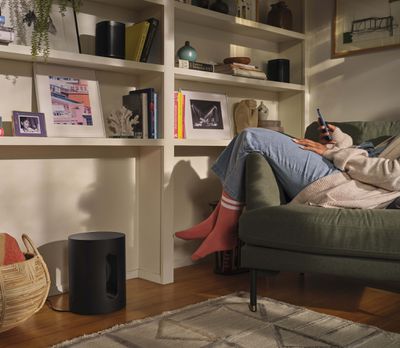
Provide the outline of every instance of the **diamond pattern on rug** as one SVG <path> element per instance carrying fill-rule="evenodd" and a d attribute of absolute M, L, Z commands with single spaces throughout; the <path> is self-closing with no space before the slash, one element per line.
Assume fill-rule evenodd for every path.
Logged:
<path fill-rule="evenodd" d="M 201 303 L 155 317 L 136 321 L 92 335 L 82 337 L 56 345 L 55 347 L 94 348 L 169 348 L 183 347 L 188 348 L 260 348 L 324 348 L 329 347 L 340 348 L 344 347 L 359 348 L 400 348 L 400 335 L 384 331 L 371 326 L 359 324 L 335 317 L 311 311 L 304 308 L 265 298 L 259 298 L 259 310 L 255 313 L 248 311 L 248 295 L 239 294 L 226 296 Z"/>
<path fill-rule="evenodd" d="M 212 342 L 216 339 L 218 339 L 218 337 L 211 335 L 206 331 L 203 334 L 193 328 L 189 327 L 183 323 L 176 322 L 170 319 L 166 319 L 164 320 L 160 320 L 158 330 L 156 337 L 158 339 L 167 339 L 184 340 L 188 340 L 207 341 Z"/>
<path fill-rule="evenodd" d="M 215 307 L 215 309 L 207 313 L 207 315 L 203 314 L 186 320 L 185 325 L 188 325 L 185 327 L 190 327 L 197 332 L 207 332 L 217 338 L 224 338 L 239 334 L 245 331 L 254 330 L 267 325 L 264 321 L 256 318 L 246 317 L 246 320 L 243 320 L 243 314 L 233 311 L 225 306 Z"/>
<path fill-rule="evenodd" d="M 295 332 L 275 326 L 275 329 L 277 332 L 281 346 L 283 348 L 297 347 L 308 348 L 338 347 L 339 346 L 329 344 L 329 343 L 313 338 L 307 336 L 303 334 Z"/>

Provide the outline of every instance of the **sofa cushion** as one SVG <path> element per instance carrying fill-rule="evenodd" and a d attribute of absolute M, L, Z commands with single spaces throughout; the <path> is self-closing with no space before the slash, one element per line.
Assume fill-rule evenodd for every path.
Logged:
<path fill-rule="evenodd" d="M 400 210 L 392 210 L 332 209 L 299 205 L 284 205 L 273 207 L 268 207 L 244 212 L 240 218 L 239 227 L 239 236 L 245 243 L 272 248 L 319 254 L 328 254 L 340 256 L 346 256 L 369 257 L 381 259 L 391 259 L 400 260 Z"/>
<path fill-rule="evenodd" d="M 353 122 L 330 122 L 338 127 L 347 134 L 348 134 L 353 138 L 353 142 L 357 145 L 365 141 L 372 141 L 375 145 L 391 136 L 400 134 L 400 121 L 370 121 L 368 122 L 357 121 Z M 318 122 L 314 122 L 307 127 L 305 137 L 312 140 L 317 141 L 319 140 Z"/>

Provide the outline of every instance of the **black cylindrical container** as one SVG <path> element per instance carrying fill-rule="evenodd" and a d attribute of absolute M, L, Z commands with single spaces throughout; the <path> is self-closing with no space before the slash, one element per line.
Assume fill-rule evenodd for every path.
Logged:
<path fill-rule="evenodd" d="M 285 82 L 289 83 L 290 81 L 290 61 L 287 59 L 274 59 L 276 60 L 272 60 L 268 61 L 267 70 L 267 76 L 268 80 L 283 82 Z"/>
<path fill-rule="evenodd" d="M 103 21 L 96 24 L 96 32 L 95 49 L 96 55 L 101 56 L 124 59 L 125 57 L 125 24 L 120 22 L 112 21 Z"/>
<path fill-rule="evenodd" d="M 111 232 L 91 232 L 76 234 L 69 236 L 68 242 L 69 258 L 69 302 L 71 312 L 88 315 L 89 314 L 100 314 L 107 313 L 121 309 L 126 306 L 125 267 L 125 236 L 123 233 Z"/>

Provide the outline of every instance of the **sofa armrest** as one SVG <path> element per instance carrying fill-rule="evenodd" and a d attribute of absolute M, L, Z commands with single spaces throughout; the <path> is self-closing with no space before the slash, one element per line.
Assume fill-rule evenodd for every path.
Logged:
<path fill-rule="evenodd" d="M 277 206 L 284 202 L 284 197 L 279 187 L 272 169 L 269 164 L 263 156 L 257 153 L 252 153 L 247 156 L 246 163 L 246 177 L 245 181 L 246 189 L 246 209 L 251 210 L 263 207 Z"/>

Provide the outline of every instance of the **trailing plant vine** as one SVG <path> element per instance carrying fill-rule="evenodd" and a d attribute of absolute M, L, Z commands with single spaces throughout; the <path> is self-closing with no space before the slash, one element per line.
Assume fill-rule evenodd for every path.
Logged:
<path fill-rule="evenodd" d="M 58 5 L 61 15 L 64 16 L 69 5 L 76 11 L 79 11 L 83 0 L 1 0 L 0 5 L 2 9 L 7 4 L 9 8 L 11 26 L 15 29 L 21 43 L 27 45 L 26 32 L 27 34 L 26 26 L 33 26 L 31 41 L 31 52 L 33 56 L 43 55 L 46 59 L 50 54 L 49 32 L 54 26 L 50 14 L 53 5 Z"/>

